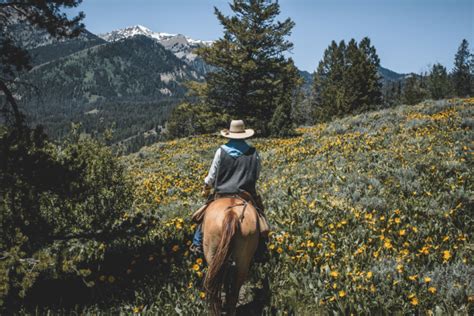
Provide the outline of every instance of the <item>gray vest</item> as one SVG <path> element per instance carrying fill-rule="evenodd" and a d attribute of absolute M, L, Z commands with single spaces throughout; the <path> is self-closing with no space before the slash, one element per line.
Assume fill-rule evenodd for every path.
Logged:
<path fill-rule="evenodd" d="M 253 196 L 256 196 L 257 169 L 258 167 L 257 152 L 254 147 L 250 147 L 245 154 L 238 157 L 231 157 L 222 147 L 221 150 L 220 161 L 218 166 L 215 187 L 216 193 L 225 194 L 231 194 L 238 193 L 245 191 L 249 193 Z"/>

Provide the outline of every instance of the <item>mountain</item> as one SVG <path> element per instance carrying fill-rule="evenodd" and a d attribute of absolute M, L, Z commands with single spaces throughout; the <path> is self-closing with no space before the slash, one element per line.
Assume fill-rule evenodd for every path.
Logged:
<path fill-rule="evenodd" d="M 174 34 L 155 32 L 141 25 L 138 25 L 112 31 L 112 32 L 97 35 L 107 42 L 113 42 L 132 37 L 142 35 L 153 39 L 175 54 L 175 56 L 192 66 L 198 71 L 204 73 L 212 69 L 202 61 L 194 52 L 195 49 L 199 47 L 211 45 L 213 41 L 196 40 L 181 34 Z"/>
<path fill-rule="evenodd" d="M 398 73 L 386 68 L 380 66 L 378 70 L 378 72 L 381 77 L 384 81 L 396 81 L 404 79 L 406 76 L 406 74 L 402 74 Z"/>
<path fill-rule="evenodd" d="M 79 37 L 72 39 L 57 41 L 55 41 L 49 44 L 43 45 L 38 46 L 29 50 L 30 56 L 32 57 L 32 61 L 34 65 L 38 65 L 70 55 L 79 51 L 99 45 L 105 44 L 107 42 L 102 39 L 86 30 Z"/>
<path fill-rule="evenodd" d="M 185 96 L 186 90 L 184 82 L 191 80 L 202 80 L 201 75 L 182 60 L 155 40 L 143 35 L 139 35 L 112 42 L 94 46 L 34 67 L 23 79 L 35 84 L 36 91 L 23 90 L 21 94 L 21 102 L 34 122 L 43 124 L 53 137 L 62 137 L 67 131 L 72 120 L 82 122 L 87 131 L 115 122 L 118 133 L 114 136 L 116 141 L 127 138 L 163 124 L 171 108 Z"/>
<path fill-rule="evenodd" d="M 63 137 L 68 131 L 72 122 L 81 122 L 86 132 L 91 133 L 108 127 L 115 126 L 114 142 L 125 140 L 136 143 L 136 148 L 156 138 L 173 107 L 184 99 L 187 90 L 184 83 L 190 80 L 204 80 L 205 73 L 212 71 L 211 67 L 195 54 L 195 48 L 211 45 L 212 41 L 196 40 L 181 34 L 159 33 L 140 25 L 117 30 L 97 36 L 86 30 L 76 39 L 53 39 L 45 32 L 20 23 L 8 26 L 16 42 L 21 46 L 29 50 L 34 67 L 23 79 L 35 86 L 37 90 L 29 90 L 25 87 L 17 94 L 21 99 L 21 103 L 33 124 L 43 124 L 53 138 Z M 406 76 L 380 66 L 379 70 L 385 85 Z M 307 95 L 311 92 L 312 74 L 306 71 L 299 71 L 304 80 L 303 90 Z"/>
<path fill-rule="evenodd" d="M 380 66 L 378 70 L 378 73 L 384 85 L 391 82 L 395 82 L 400 80 L 404 80 L 409 75 L 405 74 L 401 74 L 386 68 Z M 304 70 L 300 70 L 299 72 L 304 81 L 303 86 L 303 90 L 306 91 L 310 91 L 312 86 L 313 78 L 313 74 L 309 72 Z"/>
<path fill-rule="evenodd" d="M 15 24 L 7 25 L 6 28 L 8 33 L 13 35 L 13 40 L 15 44 L 29 51 L 33 65 L 37 65 L 69 55 L 78 51 L 98 45 L 106 43 L 107 42 L 85 29 L 78 37 L 71 39 L 63 38 L 57 39 L 50 36 L 49 33 L 44 30 L 39 29 L 27 23 L 17 23 Z"/>

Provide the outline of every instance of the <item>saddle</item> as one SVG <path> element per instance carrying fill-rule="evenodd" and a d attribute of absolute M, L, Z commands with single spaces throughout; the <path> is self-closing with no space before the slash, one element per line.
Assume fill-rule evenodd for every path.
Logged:
<path fill-rule="evenodd" d="M 247 203 L 251 203 L 257 211 L 257 216 L 258 220 L 257 223 L 260 234 L 267 237 L 270 231 L 270 226 L 265 216 L 262 201 L 259 195 L 254 199 L 250 193 L 246 192 L 242 192 L 237 194 L 220 194 L 216 193 L 210 195 L 206 203 L 193 213 L 192 220 L 197 223 L 201 223 L 204 217 L 206 209 L 210 203 L 220 198 L 232 197 L 241 199 Z"/>

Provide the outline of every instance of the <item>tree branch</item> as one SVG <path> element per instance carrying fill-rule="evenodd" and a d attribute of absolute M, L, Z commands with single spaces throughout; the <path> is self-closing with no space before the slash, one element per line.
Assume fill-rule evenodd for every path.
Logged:
<path fill-rule="evenodd" d="M 15 126 L 20 127 L 23 120 L 23 117 L 18 108 L 16 101 L 11 92 L 6 85 L 4 81 L 0 80 L 0 90 L 1 92 L 2 90 L 6 97 L 7 101 L 10 105 L 14 113 L 15 121 Z"/>

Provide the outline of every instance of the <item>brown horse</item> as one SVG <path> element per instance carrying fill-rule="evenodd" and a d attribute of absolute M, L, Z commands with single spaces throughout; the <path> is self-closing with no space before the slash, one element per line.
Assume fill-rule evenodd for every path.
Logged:
<path fill-rule="evenodd" d="M 240 289 L 244 282 L 250 269 L 251 261 L 257 248 L 259 237 L 259 233 L 257 225 L 257 212 L 253 205 L 237 196 L 233 197 L 222 197 L 214 201 L 207 207 L 203 222 L 203 245 L 205 257 L 209 267 L 204 283 L 212 315 L 220 315 L 222 306 L 221 297 L 222 288 L 225 287 L 225 302 L 224 309 L 227 315 L 235 315 Z M 235 266 L 231 263 L 235 261 Z"/>

